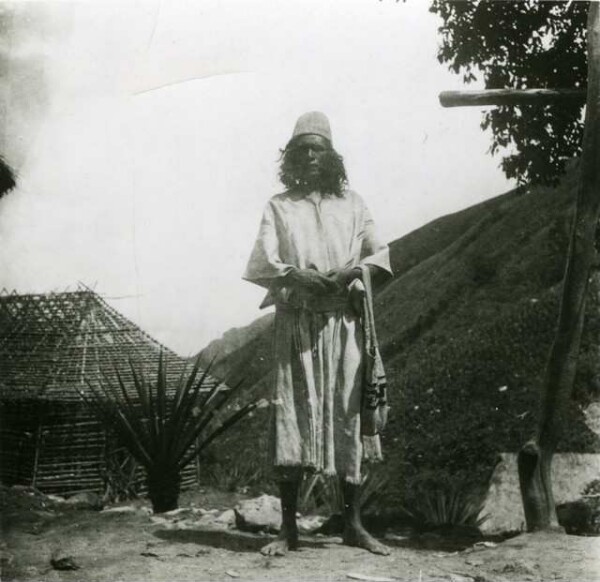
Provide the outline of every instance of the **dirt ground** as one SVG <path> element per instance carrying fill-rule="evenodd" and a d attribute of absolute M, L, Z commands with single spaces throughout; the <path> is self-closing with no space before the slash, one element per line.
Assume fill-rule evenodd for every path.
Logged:
<path fill-rule="evenodd" d="M 180 511 L 172 515 L 153 516 L 146 502 L 141 501 L 109 507 L 102 511 L 71 507 L 30 491 L 3 488 L 0 500 L 2 507 L 2 580 L 37 581 L 150 581 L 291 580 L 305 581 L 371 580 L 479 582 L 502 581 L 600 580 L 600 538 L 571 536 L 560 534 L 522 534 L 505 540 L 462 543 L 430 535 L 408 537 L 389 531 L 383 540 L 392 548 L 390 557 L 382 557 L 341 545 L 341 538 L 312 535 L 302 536 L 302 548 L 284 558 L 262 556 L 257 550 L 272 536 L 238 531 L 230 521 L 237 497 L 204 490 L 183 494 Z"/>

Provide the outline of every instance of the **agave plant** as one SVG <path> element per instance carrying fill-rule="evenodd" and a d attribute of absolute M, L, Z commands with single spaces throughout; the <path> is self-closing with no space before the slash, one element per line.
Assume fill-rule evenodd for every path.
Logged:
<path fill-rule="evenodd" d="M 145 469 L 149 496 L 155 513 L 169 511 L 177 508 L 181 479 L 181 471 L 218 437 L 260 404 L 259 402 L 250 402 L 232 412 L 224 412 L 224 406 L 231 400 L 240 384 L 233 388 L 226 387 L 223 383 L 218 383 L 209 388 L 207 384 L 209 369 L 200 374 L 198 358 L 190 370 L 184 368 L 172 391 L 168 389 L 166 363 L 161 352 L 156 376 L 151 383 L 146 380 L 143 369 L 129 362 L 135 393 L 128 390 L 121 373 L 115 368 L 115 380 L 106 377 L 98 386 L 89 385 L 90 393 L 81 395 L 105 426 L 114 430 L 117 436 L 130 453 Z"/>
<path fill-rule="evenodd" d="M 438 489 L 423 492 L 420 498 L 414 502 L 411 508 L 403 507 L 404 512 L 410 516 L 420 527 L 431 528 L 443 526 L 469 526 L 480 527 L 489 518 L 489 514 L 482 514 L 485 503 L 485 496 L 475 491 L 464 491 L 456 487 Z"/>
<path fill-rule="evenodd" d="M 222 491 L 235 492 L 244 490 L 259 480 L 261 476 L 261 466 L 257 467 L 255 463 L 252 460 L 233 463 L 218 463 L 211 467 L 208 472 L 211 484 L 216 488 Z"/>
<path fill-rule="evenodd" d="M 334 477 L 326 476 L 320 473 L 314 473 L 310 474 L 305 474 L 301 483 L 298 496 L 298 506 L 301 512 L 306 513 L 316 510 L 322 511 L 328 515 L 339 514 L 343 513 L 343 504 L 342 489 L 338 479 Z"/>
<path fill-rule="evenodd" d="M 299 506 L 302 511 L 309 511 L 313 509 L 323 510 L 330 515 L 344 513 L 344 504 L 342 486 L 338 478 L 325 476 L 319 473 L 305 475 L 301 484 L 299 494 Z M 375 509 L 381 494 L 389 484 L 390 476 L 377 468 L 372 468 L 365 473 L 361 481 L 359 497 L 359 503 L 363 514 Z"/>

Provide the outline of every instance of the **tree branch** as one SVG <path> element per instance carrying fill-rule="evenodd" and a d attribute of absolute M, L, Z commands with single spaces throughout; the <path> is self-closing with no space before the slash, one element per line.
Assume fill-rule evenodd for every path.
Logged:
<path fill-rule="evenodd" d="M 478 106 L 487 105 L 493 106 L 504 105 L 534 105 L 569 102 L 584 105 L 586 98 L 586 90 L 577 88 L 551 89 L 542 89 L 538 88 L 521 90 L 515 89 L 498 89 L 463 91 L 444 91 L 439 94 L 440 104 L 444 107 Z"/>

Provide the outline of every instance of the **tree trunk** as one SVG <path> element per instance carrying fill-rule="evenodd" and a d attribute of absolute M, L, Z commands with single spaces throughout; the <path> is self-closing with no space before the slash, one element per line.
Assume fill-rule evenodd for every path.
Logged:
<path fill-rule="evenodd" d="M 152 470 L 147 472 L 147 480 L 148 492 L 152 505 L 154 513 L 162 513 L 173 510 L 178 508 L 178 499 L 180 491 L 181 477 L 179 469 L 166 469 L 162 466 L 159 470 Z"/>
<path fill-rule="evenodd" d="M 565 274 L 556 335 L 549 357 L 542 389 L 540 417 L 535 437 L 524 445 L 519 454 L 518 463 L 521 492 L 528 531 L 556 529 L 558 524 L 552 491 L 551 476 L 552 457 L 564 426 L 564 419 L 573 387 L 585 311 L 585 301 L 591 269 L 596 256 L 595 238 L 600 208 L 600 3 L 592 2 L 589 9 L 587 34 L 588 50 L 588 83 L 585 124 L 578 193 Z"/>

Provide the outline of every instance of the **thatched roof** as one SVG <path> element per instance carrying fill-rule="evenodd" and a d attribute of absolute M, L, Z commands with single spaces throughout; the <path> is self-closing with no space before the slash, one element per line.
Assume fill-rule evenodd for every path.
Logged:
<path fill-rule="evenodd" d="M 86 288 L 71 292 L 21 295 L 4 291 L 0 292 L 0 399 L 7 400 L 40 398 L 52 400 L 80 400 L 79 390 L 89 391 L 88 383 L 97 384 L 106 375 L 114 377 L 114 368 L 122 372 L 129 389 L 134 392 L 133 384 L 129 378 L 129 361 L 144 367 L 150 379 L 155 372 L 161 350 L 167 365 L 168 377 L 176 380 L 185 365 L 185 360 L 155 340 L 104 301 L 99 295 Z"/>

